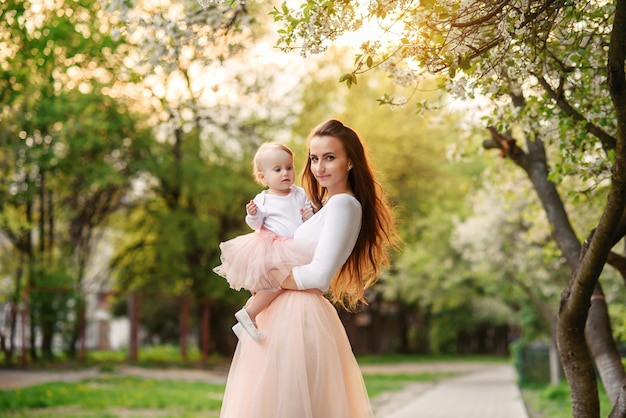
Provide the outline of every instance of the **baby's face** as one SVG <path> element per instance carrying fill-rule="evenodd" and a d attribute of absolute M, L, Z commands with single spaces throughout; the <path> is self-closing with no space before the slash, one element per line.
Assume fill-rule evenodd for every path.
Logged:
<path fill-rule="evenodd" d="M 263 155 L 262 170 L 260 175 L 268 186 L 271 192 L 278 194 L 288 194 L 295 180 L 295 170 L 293 158 L 290 154 L 282 150 L 271 150 Z"/>

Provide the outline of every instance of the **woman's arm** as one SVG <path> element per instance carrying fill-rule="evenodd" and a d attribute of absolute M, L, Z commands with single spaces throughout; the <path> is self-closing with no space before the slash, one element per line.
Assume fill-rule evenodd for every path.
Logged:
<path fill-rule="evenodd" d="M 362 214 L 360 204 L 354 199 L 347 195 L 340 195 L 333 199 L 329 200 L 325 208 L 326 212 L 321 234 L 315 250 L 312 262 L 306 265 L 294 267 L 286 277 L 282 276 L 277 269 L 269 272 L 277 282 L 281 282 L 281 289 L 295 290 L 318 289 L 322 291 L 327 291 L 330 283 L 337 272 L 345 262 L 351 253 L 360 231 Z"/>
<path fill-rule="evenodd" d="M 294 267 L 291 274 L 284 280 L 281 286 L 286 289 L 318 289 L 322 291 L 328 290 L 331 281 L 350 255 L 358 237 L 361 225 L 362 211 L 360 203 L 351 196 L 343 194 L 333 196 L 327 203 L 324 209 L 326 212 L 321 232 L 317 242 L 312 261 L 308 264 Z"/>

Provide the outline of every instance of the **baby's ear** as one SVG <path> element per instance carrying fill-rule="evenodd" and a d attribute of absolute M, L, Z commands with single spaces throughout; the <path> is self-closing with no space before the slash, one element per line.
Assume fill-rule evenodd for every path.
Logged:
<path fill-rule="evenodd" d="M 256 181 L 261 184 L 265 184 L 265 178 L 263 173 L 259 171 L 259 172 L 256 173 L 255 176 Z"/>

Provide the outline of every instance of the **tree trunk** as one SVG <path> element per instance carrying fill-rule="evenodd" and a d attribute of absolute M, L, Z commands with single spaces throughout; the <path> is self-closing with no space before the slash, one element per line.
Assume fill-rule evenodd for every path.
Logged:
<path fill-rule="evenodd" d="M 20 300 L 24 297 L 23 283 L 24 269 L 24 259 L 22 254 L 18 254 L 17 266 L 15 276 L 15 288 L 10 307 L 10 319 L 9 328 L 8 345 L 5 351 L 5 361 L 6 365 L 10 365 L 12 361 L 15 351 L 18 319 L 20 312 L 19 308 L 20 304 Z"/>
<path fill-rule="evenodd" d="M 602 296 L 598 292 L 592 293 L 597 284 L 598 278 L 615 242 L 615 233 L 623 218 L 626 205 L 626 79 L 624 69 L 624 63 L 626 59 L 626 0 L 617 0 L 614 24 L 609 47 L 608 62 L 608 86 L 616 112 L 618 129 L 611 187 L 609 192 L 605 209 L 599 222 L 583 252 L 578 268 L 574 271 L 568 287 L 563 294 L 559 316 L 558 340 L 572 395 L 573 416 L 591 418 L 599 415 L 598 406 L 589 404 L 589 390 L 595 389 L 595 377 L 591 362 L 580 341 L 581 331 L 586 321 L 586 309 L 591 301 L 591 307 L 607 307 Z M 612 417 L 623 417 L 626 413 L 623 385 L 625 380 L 622 368 L 619 390 L 611 389 L 612 395 L 618 397 L 613 402 Z M 589 313 L 589 322 L 594 321 L 596 317 L 593 309 Z M 608 351 L 613 348 L 615 344 L 602 347 Z M 603 364 L 601 360 L 597 365 L 599 367 Z M 607 320 L 600 317 L 601 322 Z M 564 360 L 571 359 L 571 363 Z"/>
<path fill-rule="evenodd" d="M 17 307 L 18 305 L 13 300 L 10 305 L 9 322 L 9 331 L 7 336 L 3 340 L 3 349 L 5 361 L 5 365 L 10 366 L 13 359 L 13 355 L 15 346 L 15 342 L 18 310 Z"/>
<path fill-rule="evenodd" d="M 612 329 L 608 312 L 608 306 L 602 293 L 599 283 L 595 289 L 590 301 L 591 305 L 589 311 L 585 327 L 585 332 L 586 340 L 593 358 L 604 387 L 613 406 L 617 401 L 623 385 L 626 381 L 626 373 L 622 364 L 618 350 L 612 334 Z"/>
<path fill-rule="evenodd" d="M 39 324 L 42 339 L 41 342 L 42 357 L 49 361 L 53 361 L 53 348 L 52 346 L 55 332 L 55 326 L 57 318 L 55 310 L 53 307 L 53 301 L 58 298 L 58 296 L 53 289 L 49 290 L 40 289 L 37 293 L 37 296 L 39 308 L 39 315 L 40 319 Z"/>
<path fill-rule="evenodd" d="M 201 300 L 201 340 L 200 338 L 201 346 L 201 359 L 203 365 L 207 363 L 208 359 L 209 352 L 210 330 L 210 319 L 211 321 L 210 312 L 211 300 L 207 297 L 203 297 Z"/>
<path fill-rule="evenodd" d="M 526 140 L 527 152 L 518 147 L 512 138 L 502 135 L 490 128 L 492 140 L 484 143 L 486 148 L 500 148 L 514 162 L 526 171 L 546 213 L 549 222 L 553 229 L 553 237 L 572 271 L 576 272 L 581 251 L 581 245 L 569 221 L 567 213 L 555 185 L 549 181 L 546 155 L 543 143 L 539 137 Z M 588 355 L 585 333 L 594 357 L 604 385 L 613 403 L 623 382 L 624 372 L 612 335 L 606 303 L 593 303 L 591 310 L 588 329 L 585 331 L 585 322 L 589 305 L 584 309 L 583 323 L 579 328 L 573 327 L 569 329 L 573 336 L 577 332 L 583 333 L 576 340 L 575 344 L 583 344 L 580 352 L 570 350 L 565 359 L 561 352 L 561 361 L 570 363 Z M 574 373 L 581 381 L 592 376 L 595 384 L 595 373 L 592 367 L 581 362 Z M 597 387 L 583 389 L 588 396 L 597 398 Z M 603 295 L 599 284 L 594 294 Z M 557 341 L 560 339 L 556 330 Z M 557 365 L 552 365 L 553 370 Z M 566 371 L 566 376 L 571 379 Z"/>
<path fill-rule="evenodd" d="M 189 295 L 185 295 L 180 298 L 181 305 L 180 308 L 180 336 L 179 334 L 180 352 L 181 358 L 183 362 L 188 362 L 188 342 L 190 326 L 190 307 L 191 299 Z"/>
<path fill-rule="evenodd" d="M 550 379 L 551 384 L 555 386 L 559 384 L 562 376 L 557 344 L 556 337 L 556 318 L 554 318 L 551 335 L 549 350 Z"/>
<path fill-rule="evenodd" d="M 27 258 L 28 276 L 26 288 L 28 293 L 29 292 L 36 287 L 35 277 L 36 271 L 36 266 L 32 239 L 29 231 L 24 239 L 23 249 Z M 29 342 L 30 356 L 32 361 L 36 361 L 38 358 L 38 354 L 36 344 L 36 312 L 34 311 L 32 302 L 27 304 L 29 320 Z M 33 222 L 33 202 L 29 199 L 25 205 L 25 216 L 29 224 Z M 30 188 L 34 186 L 29 183 Z"/>
<path fill-rule="evenodd" d="M 141 308 L 141 294 L 137 292 L 134 292 L 129 295 L 129 304 L 128 302 L 129 309 L 130 325 L 129 348 L 129 356 L 128 360 L 131 362 L 137 362 L 140 342 L 139 340 Z"/>

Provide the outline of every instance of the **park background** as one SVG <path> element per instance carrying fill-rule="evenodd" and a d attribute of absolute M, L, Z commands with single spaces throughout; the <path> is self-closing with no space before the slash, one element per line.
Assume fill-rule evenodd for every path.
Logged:
<path fill-rule="evenodd" d="M 534 372 L 524 368 L 529 355 L 540 352 L 539 381 L 561 380 L 553 332 L 561 295 L 571 276 L 572 264 L 557 237 L 555 221 L 530 171 L 515 159 L 524 144 L 530 156 L 539 144 L 545 157 L 545 182 L 554 188 L 575 237 L 582 243 L 595 228 L 606 205 L 615 155 L 616 119 L 606 84 L 607 48 L 615 6 L 600 2 L 578 8 L 555 8 L 554 29 L 543 45 L 567 70 L 545 64 L 527 69 L 528 49 L 512 47 L 524 34 L 508 31 L 508 55 L 499 58 L 474 55 L 492 64 L 429 62 L 409 49 L 386 55 L 372 39 L 382 44 L 397 34 L 377 27 L 392 11 L 368 8 L 372 21 L 359 29 L 329 18 L 348 3 L 308 2 L 308 19 L 321 9 L 335 26 L 325 32 L 327 50 L 319 54 L 310 38 L 306 47 L 294 47 L 298 25 L 280 4 L 257 2 L 171 2 L 15 1 L 2 2 L 2 119 L 0 123 L 0 340 L 5 367 L 89 361 L 89 352 L 121 351 L 127 361 L 138 362 L 142 347 L 175 346 L 182 362 L 204 364 L 230 356 L 237 341 L 230 331 L 234 313 L 247 299 L 211 271 L 219 262 L 219 242 L 249 231 L 243 221 L 245 203 L 260 190 L 251 177 L 251 157 L 263 141 L 284 141 L 296 151 L 296 166 L 304 167 L 306 134 L 318 123 L 331 117 L 340 119 L 362 135 L 386 191 L 394 204 L 404 245 L 357 312 L 339 312 L 357 355 L 510 355 L 522 378 L 534 379 Z M 618 351 L 626 338 L 623 279 L 616 268 L 604 268 L 601 278 L 611 326 L 610 340 Z M 429 37 L 443 58 L 447 41 L 434 34 Z M 411 45 L 412 39 L 396 36 L 400 45 Z"/>

